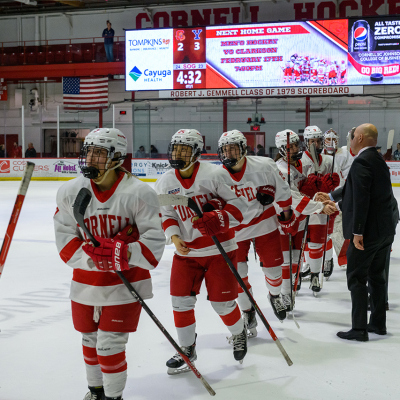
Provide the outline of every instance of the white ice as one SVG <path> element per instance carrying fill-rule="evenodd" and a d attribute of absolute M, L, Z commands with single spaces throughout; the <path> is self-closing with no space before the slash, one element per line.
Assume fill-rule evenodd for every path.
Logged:
<path fill-rule="evenodd" d="M 336 337 L 337 331 L 350 329 L 350 296 L 346 286 L 345 272 L 336 266 L 330 280 L 326 282 L 319 297 L 315 299 L 305 282 L 296 302 L 296 316 L 301 328 L 297 329 L 293 321 L 288 319 L 281 323 L 274 316 L 268 301 L 263 275 L 254 258 L 254 252 L 250 253 L 250 276 L 255 298 L 293 362 L 293 366 L 289 367 L 265 328 L 258 323 L 259 336 L 249 341 L 248 353 L 242 365 L 235 361 L 226 339 L 229 333 L 208 303 L 204 287 L 198 299 L 196 310 L 198 339 L 197 344 L 198 360 L 195 365 L 216 391 L 218 399 L 272 399 L 396 399 L 399 391 L 400 325 L 399 311 L 400 259 L 400 237 L 396 237 L 391 258 L 389 296 L 390 310 L 387 314 L 388 336 L 370 335 L 370 342 L 347 342 Z M 56 192 L 63 182 L 44 182 L 32 181 L 29 189 L 0 282 L 0 400 L 81 400 L 87 391 L 80 335 L 73 329 L 68 296 L 72 271 L 59 257 L 55 246 L 52 217 L 54 213 Z M 167 375 L 165 362 L 176 352 L 146 313 L 142 312 L 138 332 L 131 335 L 127 348 L 128 380 L 123 399 L 165 399 L 169 400 L 208 399 L 209 395 L 200 382 L 192 373 L 172 377 Z M 160 264 L 152 273 L 155 297 L 147 302 L 149 306 L 172 336 L 176 338 L 169 293 L 169 279 L 173 250 L 169 245 Z M 20 182 L 0 182 L 0 240 L 4 236 Z M 395 195 L 400 201 L 400 188 L 394 188 Z"/>

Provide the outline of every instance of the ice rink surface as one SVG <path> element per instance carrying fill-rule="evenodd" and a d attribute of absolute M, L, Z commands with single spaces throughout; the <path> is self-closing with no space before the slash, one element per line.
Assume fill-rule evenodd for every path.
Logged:
<path fill-rule="evenodd" d="M 204 286 L 196 304 L 198 360 L 195 365 L 217 393 L 215 398 L 232 400 L 285 399 L 347 399 L 398 399 L 399 386 L 400 330 L 400 237 L 396 237 L 391 258 L 389 296 L 390 310 L 387 314 L 388 335 L 384 336 L 370 334 L 370 342 L 343 341 L 335 336 L 337 331 L 350 329 L 350 295 L 347 289 L 345 271 L 336 266 L 330 280 L 324 283 L 322 292 L 316 299 L 305 282 L 297 298 L 295 312 L 300 330 L 290 318 L 281 323 L 275 318 L 268 301 L 264 278 L 252 251 L 249 256 L 249 280 L 253 286 L 254 296 L 279 339 L 293 361 L 293 366 L 289 367 L 265 328 L 258 323 L 259 336 L 249 340 L 247 355 L 242 366 L 234 360 L 231 347 L 226 340 L 229 333 L 206 299 L 206 292 Z M 59 258 L 55 245 L 52 218 L 56 207 L 55 202 L 56 192 L 63 182 L 47 182 L 33 181 L 30 185 L 0 283 L 0 400 L 82 400 L 87 390 L 80 334 L 73 329 L 68 290 L 73 271 Z M 165 362 L 176 352 L 146 313 L 142 312 L 138 332 L 131 334 L 127 348 L 128 380 L 123 399 L 185 400 L 211 398 L 200 382 L 192 373 L 172 377 L 167 375 Z M 167 246 L 160 264 L 152 273 L 155 297 L 146 302 L 169 332 L 176 339 L 169 293 L 169 278 L 173 252 L 173 246 Z M 0 182 L 0 240 L 5 234 L 20 182 Z M 394 188 L 396 198 L 400 201 L 400 188 Z"/>

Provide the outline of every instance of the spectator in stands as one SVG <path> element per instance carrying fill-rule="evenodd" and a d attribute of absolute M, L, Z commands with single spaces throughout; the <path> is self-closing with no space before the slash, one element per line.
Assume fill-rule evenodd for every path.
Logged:
<path fill-rule="evenodd" d="M 1 144 L 0 147 L 0 158 L 4 158 L 5 156 L 5 148 L 4 144 Z"/>
<path fill-rule="evenodd" d="M 36 158 L 37 155 L 36 151 L 33 146 L 33 143 L 28 143 L 28 147 L 25 153 L 25 158 Z"/>
<path fill-rule="evenodd" d="M 260 156 L 266 157 L 265 156 L 265 148 L 260 144 L 258 144 L 257 147 L 257 154 L 255 155 Z"/>
<path fill-rule="evenodd" d="M 12 151 L 12 157 L 15 158 L 22 158 L 22 147 L 20 146 L 18 146 L 17 142 L 14 142 L 13 148 Z"/>
<path fill-rule="evenodd" d="M 158 149 L 153 145 L 151 145 L 150 152 L 151 158 L 158 158 Z"/>
<path fill-rule="evenodd" d="M 394 151 L 393 156 L 393 160 L 398 161 L 400 161 L 400 143 L 397 143 L 397 150 Z"/>
<path fill-rule="evenodd" d="M 112 62 L 114 61 L 113 52 L 113 43 L 114 31 L 111 26 L 111 22 L 107 19 L 107 26 L 108 27 L 103 30 L 102 37 L 104 37 L 104 44 L 107 60 L 107 61 Z"/>
<path fill-rule="evenodd" d="M 138 151 L 135 152 L 135 158 L 146 158 L 146 154 L 144 146 L 140 146 Z"/>
<path fill-rule="evenodd" d="M 247 148 L 247 155 L 252 156 L 256 155 L 255 154 L 255 153 L 251 147 L 251 146 L 248 145 Z"/>

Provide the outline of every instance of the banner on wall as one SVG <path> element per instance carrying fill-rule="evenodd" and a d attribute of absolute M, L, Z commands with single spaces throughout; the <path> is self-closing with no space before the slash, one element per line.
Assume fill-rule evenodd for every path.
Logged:
<path fill-rule="evenodd" d="M 398 161 L 388 161 L 387 164 L 388 165 L 392 184 L 397 185 L 395 186 L 400 186 L 400 162 Z"/>

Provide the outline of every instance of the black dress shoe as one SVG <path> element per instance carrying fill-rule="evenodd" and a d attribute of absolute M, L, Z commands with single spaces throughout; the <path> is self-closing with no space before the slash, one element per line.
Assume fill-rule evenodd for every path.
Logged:
<path fill-rule="evenodd" d="M 377 333 L 375 334 L 382 335 L 386 335 L 387 333 L 386 327 L 385 329 L 380 329 L 374 326 L 375 325 L 368 324 L 367 327 L 368 332 Z"/>
<path fill-rule="evenodd" d="M 342 339 L 351 340 L 362 341 L 364 342 L 369 340 L 368 333 L 366 330 L 357 330 L 351 329 L 350 331 L 346 332 L 342 331 L 337 333 L 337 336 Z"/>

